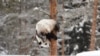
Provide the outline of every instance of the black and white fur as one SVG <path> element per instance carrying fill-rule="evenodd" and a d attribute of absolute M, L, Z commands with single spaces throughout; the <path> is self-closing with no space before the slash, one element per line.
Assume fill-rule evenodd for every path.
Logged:
<path fill-rule="evenodd" d="M 56 39 L 57 39 L 57 36 L 53 33 L 56 32 L 56 34 L 59 30 L 59 27 L 56 21 L 52 19 L 44 19 L 40 20 L 38 23 L 37 21 L 36 28 L 36 38 L 38 42 L 41 47 L 49 47 L 49 42 L 51 38 Z"/>

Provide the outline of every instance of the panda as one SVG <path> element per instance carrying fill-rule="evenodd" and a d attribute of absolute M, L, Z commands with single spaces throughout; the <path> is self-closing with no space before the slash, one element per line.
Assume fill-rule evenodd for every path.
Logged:
<path fill-rule="evenodd" d="M 36 38 L 38 42 L 38 44 L 42 47 L 49 47 L 50 42 L 49 44 L 49 42 L 51 39 L 52 38 L 56 40 L 57 40 L 57 37 L 55 33 L 57 33 L 59 30 L 59 26 L 57 22 L 55 21 L 57 20 L 51 19 L 43 19 L 41 20 L 36 23 Z"/>

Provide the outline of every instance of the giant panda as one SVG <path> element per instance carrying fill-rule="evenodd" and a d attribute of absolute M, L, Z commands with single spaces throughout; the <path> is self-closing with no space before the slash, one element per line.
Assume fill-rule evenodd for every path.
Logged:
<path fill-rule="evenodd" d="M 49 45 L 50 43 L 49 42 L 51 40 L 52 37 L 54 39 L 56 40 L 57 39 L 57 37 L 55 33 L 57 33 L 59 31 L 59 25 L 57 24 L 56 20 L 53 19 L 43 19 L 37 22 L 36 24 L 36 39 L 37 39 L 38 43 L 41 47 L 49 47 Z M 54 32 L 56 32 L 54 33 Z"/>

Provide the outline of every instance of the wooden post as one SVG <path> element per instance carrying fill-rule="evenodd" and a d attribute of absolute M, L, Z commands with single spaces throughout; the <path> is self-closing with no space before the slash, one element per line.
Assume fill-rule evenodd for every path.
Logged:
<path fill-rule="evenodd" d="M 50 18 L 56 20 L 56 16 L 57 12 L 56 8 L 57 6 L 57 0 L 49 0 L 50 2 Z M 57 56 L 57 40 L 53 39 L 51 39 L 50 43 L 51 41 L 50 45 L 51 43 L 50 47 L 51 51 L 50 49 L 51 56 Z M 58 33 L 54 32 L 56 36 L 56 34 Z M 51 23 L 52 23 L 52 22 L 51 21 Z"/>
<path fill-rule="evenodd" d="M 90 48 L 91 52 L 93 50 L 95 50 L 95 39 L 96 38 L 95 34 L 96 36 L 95 32 L 96 28 L 96 24 L 97 12 L 97 8 L 98 0 L 94 0 L 94 6 L 93 19 L 92 26 L 91 39 Z"/>

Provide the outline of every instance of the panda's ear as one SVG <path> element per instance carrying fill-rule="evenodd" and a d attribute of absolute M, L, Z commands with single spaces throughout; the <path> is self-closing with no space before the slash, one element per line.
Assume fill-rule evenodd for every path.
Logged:
<path fill-rule="evenodd" d="M 37 43 L 40 45 L 43 43 L 41 42 Z"/>

